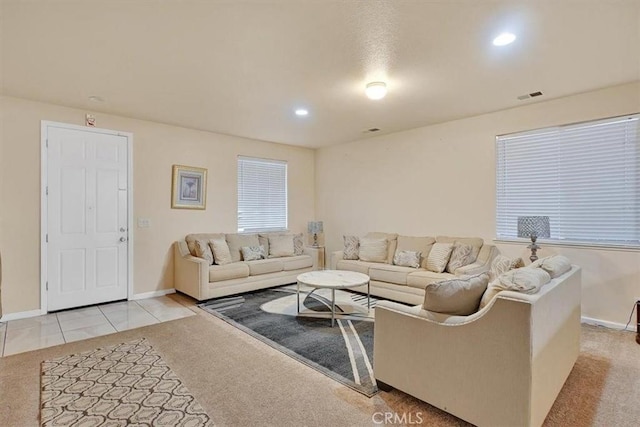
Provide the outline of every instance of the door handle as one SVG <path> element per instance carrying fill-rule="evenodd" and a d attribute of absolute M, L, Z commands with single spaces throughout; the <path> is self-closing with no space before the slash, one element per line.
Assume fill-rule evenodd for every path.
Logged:
<path fill-rule="evenodd" d="M 122 242 L 126 242 L 127 240 L 127 238 L 125 237 L 120 237 L 119 241 Z"/>

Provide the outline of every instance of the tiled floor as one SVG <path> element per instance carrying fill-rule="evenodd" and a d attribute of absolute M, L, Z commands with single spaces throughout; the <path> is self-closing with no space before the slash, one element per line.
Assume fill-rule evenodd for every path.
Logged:
<path fill-rule="evenodd" d="M 0 356 L 6 356 L 74 341 L 85 339 L 194 315 L 196 314 L 186 307 L 166 296 L 141 300 L 120 302 L 72 310 L 19 320 L 15 320 L 0 324 Z"/>

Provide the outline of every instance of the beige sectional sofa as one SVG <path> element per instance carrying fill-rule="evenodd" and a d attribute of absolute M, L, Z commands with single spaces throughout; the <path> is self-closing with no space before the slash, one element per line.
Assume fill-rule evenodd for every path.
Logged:
<path fill-rule="evenodd" d="M 240 250 L 241 246 L 254 246 L 259 245 L 268 246 L 268 234 L 208 233 L 188 234 L 185 239 L 174 243 L 174 285 L 176 290 L 186 294 L 198 300 L 203 300 L 246 292 L 254 290 L 296 282 L 296 278 L 301 273 L 318 269 L 318 248 L 304 247 L 302 255 L 275 257 L 250 261 L 244 261 Z M 196 256 L 195 245 L 196 240 L 208 241 L 213 239 L 222 239 L 226 240 L 230 250 L 231 262 L 223 265 L 212 265 L 205 259 Z"/>
<path fill-rule="evenodd" d="M 492 261 L 499 253 L 494 245 L 484 244 L 483 239 L 479 238 L 442 236 L 432 237 L 422 237 L 404 236 L 393 233 L 372 232 L 363 237 L 370 238 L 387 239 L 387 256 L 384 262 L 372 262 L 343 259 L 344 251 L 336 251 L 331 254 L 331 270 L 346 270 L 360 272 L 370 276 L 370 284 L 371 294 L 381 297 L 410 304 L 421 304 L 424 299 L 425 287 L 429 284 L 463 275 L 472 275 L 481 273 L 489 270 Z M 444 243 L 453 243 L 457 242 L 473 246 L 473 259 L 471 263 L 456 269 L 452 272 L 439 272 L 429 271 L 426 267 L 428 256 L 435 242 Z M 396 251 L 418 251 L 422 254 L 419 268 L 401 266 L 392 264 Z M 366 292 L 368 288 L 364 286 L 353 290 Z"/>
<path fill-rule="evenodd" d="M 374 372 L 380 388 L 394 387 L 478 426 L 541 426 L 577 359 L 580 345 L 581 274 L 580 267 L 572 266 L 569 271 L 552 279 L 533 295 L 510 291 L 501 291 L 482 309 L 468 316 L 453 316 L 424 310 L 422 305 L 411 307 L 387 301 L 377 303 L 374 340 Z"/>

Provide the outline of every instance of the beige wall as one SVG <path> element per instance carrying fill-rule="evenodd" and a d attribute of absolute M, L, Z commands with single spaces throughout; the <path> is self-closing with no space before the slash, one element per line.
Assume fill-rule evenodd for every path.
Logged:
<path fill-rule="evenodd" d="M 323 220 L 328 251 L 340 249 L 342 234 L 361 234 L 372 230 L 396 232 L 409 235 L 425 235 L 446 234 L 465 236 L 480 236 L 490 242 L 495 236 L 495 135 L 630 113 L 640 112 L 640 83 L 634 83 L 469 118 L 320 149 L 316 153 L 316 218 Z M 563 253 L 583 268 L 583 316 L 625 324 L 634 301 L 640 297 L 640 252 L 547 246 L 538 254 Z M 503 253 L 528 257 L 525 244 L 497 244 Z"/>
<path fill-rule="evenodd" d="M 314 150 L 223 135 L 97 113 L 98 127 L 134 133 L 133 151 L 134 223 L 138 217 L 150 218 L 151 228 L 139 228 L 133 223 L 134 243 L 134 294 L 173 288 L 173 264 L 170 250 L 172 242 L 191 232 L 234 232 L 237 228 L 236 156 L 243 155 L 288 160 L 289 204 L 289 229 L 304 232 L 307 221 L 314 218 Z M 0 99 L 0 111 L 2 115 L 0 149 L 0 248 L 3 258 L 2 302 L 5 314 L 38 309 L 40 305 L 39 249 L 40 245 L 40 120 L 46 120 L 83 125 L 86 111 L 6 97 Z M 174 163 L 208 168 L 207 207 L 205 211 L 170 209 L 171 169 Z"/>

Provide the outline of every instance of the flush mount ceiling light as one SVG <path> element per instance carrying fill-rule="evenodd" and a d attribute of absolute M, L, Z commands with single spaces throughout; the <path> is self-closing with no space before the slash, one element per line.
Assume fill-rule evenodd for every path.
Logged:
<path fill-rule="evenodd" d="M 504 32 L 497 36 L 493 41 L 493 45 L 498 46 L 504 46 L 509 44 L 515 41 L 516 37 L 513 33 Z"/>
<path fill-rule="evenodd" d="M 295 110 L 295 114 L 298 116 L 307 116 L 309 112 L 308 111 L 308 110 L 301 108 Z"/>
<path fill-rule="evenodd" d="M 386 83 L 382 82 L 371 82 L 366 85 L 365 94 L 366 92 L 367 97 L 373 100 L 376 100 L 384 98 L 387 92 L 387 88 Z"/>

